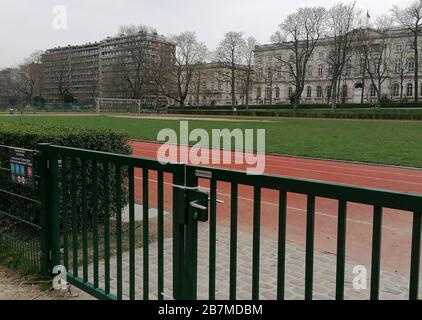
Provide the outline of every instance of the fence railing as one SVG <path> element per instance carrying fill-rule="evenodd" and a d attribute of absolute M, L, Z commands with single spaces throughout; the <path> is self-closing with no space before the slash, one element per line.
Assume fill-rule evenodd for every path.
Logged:
<path fill-rule="evenodd" d="M 381 249 L 384 208 L 395 209 L 413 214 L 409 278 L 409 299 L 418 299 L 420 272 L 420 260 L 422 217 L 422 195 L 403 193 L 316 181 L 267 175 L 253 176 L 243 172 L 199 166 L 172 164 L 163 165 L 155 160 L 44 144 L 39 146 L 40 198 L 34 198 L 0 186 L 0 215 L 13 218 L 36 229 L 40 235 L 41 250 L 48 261 L 41 259 L 50 270 L 57 265 L 64 265 L 67 270 L 68 281 L 97 298 L 106 299 L 141 298 L 150 300 L 153 280 L 157 299 L 165 299 L 165 288 L 171 286 L 173 291 L 166 295 L 176 299 L 197 299 L 198 287 L 198 221 L 209 220 L 208 299 L 216 299 L 217 255 L 217 199 L 220 183 L 229 184 L 230 207 L 228 207 L 230 222 L 229 264 L 228 268 L 229 298 L 235 300 L 238 296 L 238 252 L 239 218 L 243 212 L 239 212 L 239 189 L 245 186 L 251 187 L 253 191 L 251 211 L 252 215 L 251 294 L 252 299 L 260 299 L 261 249 L 262 237 L 261 230 L 263 190 L 277 191 L 278 207 L 277 214 L 276 299 L 285 299 L 286 279 L 286 229 L 287 201 L 292 193 L 306 196 L 305 251 L 305 272 L 304 297 L 309 300 L 313 298 L 314 289 L 315 219 L 316 198 L 337 200 L 337 240 L 335 275 L 335 298 L 341 300 L 345 297 L 346 232 L 349 202 L 372 206 L 373 221 L 372 228 L 370 299 L 379 300 L 381 264 Z M 165 283 L 165 271 L 169 266 L 164 250 L 165 231 L 164 222 L 166 210 L 170 212 L 172 229 L 172 283 Z M 8 201 L 15 196 L 20 202 L 29 201 L 35 203 L 35 212 L 39 213 L 39 222 L 30 221 L 10 210 L 13 206 Z M 209 217 L 200 216 L 193 207 L 205 210 L 208 216 L 208 204 L 198 204 L 192 197 L 192 191 L 200 189 L 201 181 L 209 181 Z M 154 230 L 149 227 L 151 200 L 156 206 L 157 226 Z M 156 273 L 151 270 L 150 241 L 156 241 Z M 136 217 L 141 204 L 142 223 L 138 224 Z M 4 154 L 0 166 L 7 173 Z M 140 259 L 137 255 L 138 249 L 143 251 Z M 137 266 L 142 268 L 141 274 L 136 272 Z M 153 273 L 156 279 L 150 280 Z"/>
<path fill-rule="evenodd" d="M 225 182 L 231 184 L 230 233 L 230 299 L 236 299 L 236 287 L 237 271 L 236 267 L 237 251 L 237 231 L 239 186 L 253 186 L 253 209 L 252 299 L 259 299 L 260 265 L 260 250 L 261 194 L 263 189 L 278 190 L 278 225 L 277 290 L 277 299 L 284 299 L 285 295 L 286 232 L 286 223 L 287 201 L 289 193 L 301 194 L 306 196 L 306 246 L 305 269 L 305 299 L 309 300 L 313 298 L 314 269 L 315 213 L 315 199 L 317 197 L 338 200 L 337 248 L 336 257 L 336 290 L 335 299 L 344 300 L 346 237 L 346 228 L 347 206 L 349 202 L 373 206 L 373 234 L 372 234 L 370 298 L 376 301 L 379 297 L 380 281 L 382 225 L 383 208 L 388 208 L 406 211 L 413 215 L 412 244 L 410 263 L 410 276 L 409 299 L 418 299 L 420 268 L 422 195 L 410 194 L 343 185 L 324 182 L 267 175 L 254 176 L 241 172 L 198 166 L 187 166 L 187 176 L 186 181 L 189 186 L 197 186 L 199 179 L 209 180 L 210 190 L 209 283 L 209 299 L 215 299 L 216 259 L 216 205 L 217 188 L 218 182 Z M 195 287 L 191 294 L 196 297 Z"/>
<path fill-rule="evenodd" d="M 180 165 L 161 165 L 156 161 L 115 154 L 48 145 L 40 145 L 41 160 L 44 164 L 43 199 L 49 206 L 45 208 L 49 223 L 48 243 L 52 256 L 51 266 L 64 264 L 69 282 L 96 297 L 102 299 L 121 299 L 125 296 L 133 300 L 141 294 L 136 289 L 142 287 L 142 298 L 148 301 L 150 294 L 150 277 L 151 273 L 149 244 L 152 234 L 148 224 L 150 212 L 149 202 L 153 194 L 157 200 L 157 231 L 154 236 L 158 244 L 156 255 L 158 263 L 157 276 L 157 299 L 164 299 L 164 250 L 163 246 L 164 236 L 164 175 L 170 175 L 174 185 L 184 185 L 184 167 Z M 135 273 L 140 261 L 135 261 L 135 251 L 139 244 L 142 248 L 142 276 L 139 280 Z M 181 252 L 179 240 L 182 236 L 180 228 L 173 228 L 173 251 Z M 180 212 L 183 202 L 177 200 L 179 191 L 175 190 L 173 196 L 173 211 Z M 135 205 L 142 203 L 142 224 L 138 225 L 135 220 Z M 176 256 L 174 262 L 174 279 L 178 279 L 177 260 L 182 257 Z M 123 208 L 129 209 L 125 227 L 122 222 Z M 124 251 L 128 251 L 127 269 L 123 270 Z M 176 292 L 178 287 L 184 285 L 176 280 L 174 285 Z M 135 186 L 141 186 L 141 193 L 135 194 Z M 124 280 L 124 271 L 128 272 L 127 284 Z M 142 183 L 137 183 L 137 179 L 142 173 Z M 152 186 L 150 180 L 153 176 L 156 180 Z M 115 265 L 111 265 L 111 259 L 115 259 Z M 172 225 L 177 225 L 175 220 Z"/>

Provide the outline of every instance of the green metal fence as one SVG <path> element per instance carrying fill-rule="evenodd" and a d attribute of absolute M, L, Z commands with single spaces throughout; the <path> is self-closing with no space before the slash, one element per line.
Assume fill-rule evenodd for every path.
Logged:
<path fill-rule="evenodd" d="M 418 299 L 420 260 L 422 196 L 307 180 L 267 175 L 254 176 L 241 172 L 212 168 L 172 164 L 162 165 L 158 161 L 121 155 L 48 145 L 41 145 L 40 150 L 43 203 L 43 211 L 46 217 L 46 238 L 47 250 L 52 252 L 50 266 L 62 264 L 67 268 L 70 282 L 93 296 L 103 299 L 122 299 L 126 294 L 131 300 L 140 296 L 136 290 L 138 282 L 142 282 L 142 299 L 150 299 L 150 279 L 152 272 L 149 261 L 150 254 L 149 245 L 151 231 L 146 222 L 142 226 L 142 276 L 135 272 L 139 263 L 135 257 L 136 242 L 135 207 L 136 201 L 135 186 L 141 183 L 142 191 L 138 198 L 142 198 L 144 222 L 149 220 L 149 200 L 152 195 L 151 182 L 156 192 L 158 213 L 157 242 L 158 270 L 156 275 L 158 298 L 164 299 L 163 289 L 170 284 L 164 282 L 164 270 L 169 267 L 165 262 L 163 249 L 164 239 L 163 224 L 164 198 L 170 191 L 172 200 L 172 262 L 173 274 L 171 299 L 196 299 L 198 288 L 198 221 L 209 221 L 209 299 L 215 299 L 217 225 L 216 221 L 218 182 L 231 184 L 229 294 L 230 299 L 237 299 L 237 271 L 238 202 L 240 185 L 253 187 L 253 234 L 251 299 L 258 299 L 260 292 L 261 197 L 262 191 L 268 189 L 277 191 L 279 195 L 278 218 L 277 273 L 277 299 L 285 299 L 286 220 L 287 202 L 290 192 L 305 195 L 307 199 L 306 230 L 305 300 L 313 299 L 315 202 L 316 197 L 338 200 L 338 219 L 336 265 L 336 299 L 344 299 L 347 204 L 351 202 L 373 206 L 373 227 L 370 298 L 376 301 L 379 297 L 383 208 L 399 209 L 413 214 L 413 226 L 410 276 L 409 299 Z M 123 252 L 122 209 L 127 202 L 129 208 L 128 243 L 128 264 L 124 266 Z M 199 186 L 201 179 L 210 183 L 210 194 L 202 192 Z M 165 188 L 167 175 L 171 176 L 171 190 Z M 110 270 L 110 258 L 116 259 L 116 270 Z M 124 268 L 128 268 L 128 279 L 124 279 Z M 124 281 L 129 283 L 128 292 L 124 291 Z M 142 183 L 136 181 L 136 176 L 142 174 Z M 111 271 L 116 271 L 115 279 L 110 278 Z M 111 217 L 115 218 L 115 225 L 111 227 Z M 88 270 L 92 265 L 93 271 L 92 276 Z M 115 287 L 111 290 L 112 281 Z M 157 178 L 153 182 L 152 175 Z"/>
<path fill-rule="evenodd" d="M 143 221 L 148 221 L 149 209 L 149 176 L 153 173 L 157 175 L 158 205 L 158 229 L 157 233 L 158 249 L 158 272 L 157 276 L 159 299 L 163 299 L 164 273 L 163 243 L 164 237 L 163 215 L 164 211 L 164 174 L 172 175 L 172 180 L 175 185 L 184 185 L 184 167 L 179 165 L 160 165 L 157 161 L 107 153 L 90 151 L 56 146 L 40 145 L 41 157 L 44 164 L 43 170 L 44 174 L 43 186 L 44 202 L 49 205 L 44 208 L 48 217 L 49 233 L 49 249 L 52 253 L 51 267 L 63 264 L 69 272 L 67 276 L 70 283 L 101 299 L 123 299 L 123 254 L 122 209 L 127 202 L 129 209 L 128 243 L 129 259 L 129 298 L 134 300 L 136 295 L 135 260 L 135 245 L 136 241 L 135 226 L 135 170 L 142 170 L 142 186 Z M 149 264 L 149 250 L 150 232 L 148 223 L 142 224 L 143 276 L 143 299 L 149 300 L 149 279 L 151 271 Z M 173 218 L 173 250 L 181 254 L 175 258 L 175 272 L 179 272 L 177 260 L 182 258 L 181 237 L 176 214 Z M 180 212 L 184 210 L 183 203 L 177 200 L 183 198 L 178 189 L 173 192 L 173 212 Z M 111 287 L 110 259 L 116 259 L 116 275 L 114 293 Z M 88 273 L 88 264 L 93 264 L 93 274 Z M 183 284 L 175 282 L 175 291 Z M 100 279 L 100 268 L 104 277 Z M 101 216 L 103 224 L 98 223 Z M 176 273 L 173 278 L 178 279 Z M 111 187 L 113 181 L 115 187 Z M 103 202 L 99 202 L 100 197 Z"/>
<path fill-rule="evenodd" d="M 19 259 L 19 264 L 24 264 L 27 269 L 39 272 L 46 273 L 45 265 L 41 262 L 45 261 L 42 251 L 41 236 L 43 230 L 41 218 L 41 204 L 39 188 L 38 152 L 34 150 L 25 150 L 33 154 L 34 162 L 34 186 L 25 186 L 19 185 L 12 181 L 11 176 L 9 159 L 12 151 L 19 148 L 0 145 L 0 245 L 12 252 L 16 259 Z"/>

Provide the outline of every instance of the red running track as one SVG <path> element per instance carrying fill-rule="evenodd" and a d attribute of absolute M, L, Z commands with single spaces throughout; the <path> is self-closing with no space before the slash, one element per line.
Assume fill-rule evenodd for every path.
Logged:
<path fill-rule="evenodd" d="M 271 155 L 267 155 L 265 173 L 297 178 L 311 179 L 358 186 L 422 194 L 422 170 L 321 160 L 317 160 Z M 383 210 L 382 247 L 381 259 L 382 269 L 403 274 L 409 274 L 411 244 L 411 231 L 412 217 L 411 213 L 388 209 Z M 372 207 L 353 203 L 348 203 L 348 210 L 346 239 L 347 243 L 346 254 L 348 260 L 366 265 L 370 270 L 372 237 Z M 315 232 L 315 250 L 336 254 L 337 215 L 337 201 L 328 199 L 316 198 Z M 306 211 L 306 197 L 303 195 L 288 193 L 287 226 L 287 240 L 305 245 Z M 261 221 L 261 236 L 277 239 L 278 209 L 278 192 L 270 190 L 262 190 Z M 252 233 L 253 188 L 240 185 L 239 190 L 238 210 L 239 214 L 238 221 L 239 230 Z M 230 226 L 230 185 L 226 183 L 218 183 L 217 190 L 217 198 L 225 202 L 217 205 L 217 223 L 226 226 Z M 137 141 L 132 141 L 133 155 L 156 159 L 160 144 Z M 165 174 L 165 210 L 171 210 L 171 176 Z M 151 206 L 156 203 L 156 174 L 151 173 L 149 177 L 150 197 Z M 237 165 L 217 165 L 224 168 L 241 170 L 245 168 Z M 200 186 L 209 188 L 209 182 L 200 180 Z M 136 198 L 140 199 L 142 190 L 136 190 Z M 137 179 L 141 179 L 141 171 L 137 169 L 136 174 Z M 225 151 L 234 156 L 234 152 Z"/>

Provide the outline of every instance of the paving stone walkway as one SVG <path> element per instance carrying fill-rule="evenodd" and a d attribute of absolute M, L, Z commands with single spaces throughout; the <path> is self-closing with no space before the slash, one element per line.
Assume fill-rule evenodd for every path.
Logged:
<path fill-rule="evenodd" d="M 286 276 L 285 299 L 304 299 L 304 292 L 305 248 L 296 244 L 288 242 L 286 246 Z M 335 298 L 335 279 L 336 255 L 315 251 L 314 262 L 314 300 L 329 300 Z M 276 299 L 277 285 L 277 241 L 261 238 L 260 285 L 260 299 L 269 300 Z M 251 299 L 252 287 L 252 234 L 242 232 L 238 232 L 237 287 L 237 299 Z M 217 233 L 216 294 L 216 298 L 224 300 L 229 298 L 230 236 L 229 227 L 217 226 Z M 203 223 L 199 226 L 198 255 L 198 299 L 208 299 L 209 233 L 207 223 Z M 405 277 L 394 273 L 381 271 L 380 299 L 408 299 L 409 280 Z M 353 269 L 357 264 L 346 260 L 345 293 L 345 299 L 369 299 L 370 277 L 370 266 L 368 266 L 366 289 L 355 290 L 352 284 L 355 276 Z M 165 269 L 164 278 L 165 286 L 164 295 L 165 299 L 172 299 L 172 238 L 166 238 L 164 245 L 165 249 L 164 253 Z M 150 248 L 150 278 L 149 285 L 150 299 L 157 299 L 157 243 L 151 243 Z M 143 285 L 143 265 L 142 260 L 143 252 L 141 248 L 136 250 L 136 299 L 142 299 Z M 123 253 L 123 286 L 124 298 L 128 299 L 129 285 L 129 253 Z M 111 261 L 112 293 L 116 288 L 116 260 L 112 257 Z M 100 275 L 103 274 L 103 266 L 100 264 Z"/>

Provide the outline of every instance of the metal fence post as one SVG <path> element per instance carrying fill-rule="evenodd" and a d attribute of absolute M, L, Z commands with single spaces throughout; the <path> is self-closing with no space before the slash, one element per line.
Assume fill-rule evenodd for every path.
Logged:
<path fill-rule="evenodd" d="M 48 148 L 50 144 L 44 143 L 38 145 L 38 149 L 40 153 L 39 161 L 40 171 L 40 185 L 41 213 L 40 220 L 42 228 L 41 237 L 41 271 L 43 276 L 48 276 L 53 267 L 58 264 L 60 259 L 59 254 L 59 239 L 60 235 L 57 227 L 59 223 L 57 219 L 58 215 L 57 188 L 54 187 L 54 182 L 57 181 L 57 159 L 53 160 Z"/>
<path fill-rule="evenodd" d="M 184 268 L 185 240 L 185 212 L 186 208 L 185 199 L 185 191 L 175 186 L 173 188 L 173 298 L 176 300 L 180 300 L 184 299 Z M 174 173 L 173 180 L 174 185 L 185 186 L 185 166 L 183 165 Z"/>

